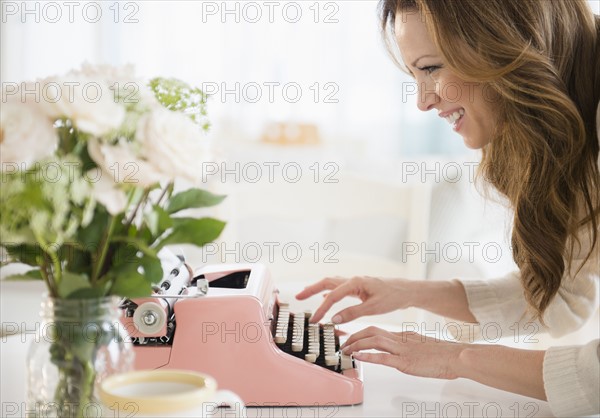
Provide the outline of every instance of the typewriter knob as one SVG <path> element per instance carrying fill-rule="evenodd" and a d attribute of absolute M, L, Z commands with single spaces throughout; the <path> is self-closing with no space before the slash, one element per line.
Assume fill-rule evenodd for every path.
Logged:
<path fill-rule="evenodd" d="M 152 335 L 160 331 L 167 322 L 167 315 L 163 306 L 155 302 L 145 302 L 136 309 L 133 316 L 134 323 L 140 333 Z"/>
<path fill-rule="evenodd" d="M 144 316 L 142 318 L 143 322 L 147 325 L 150 326 L 154 325 L 157 321 L 158 319 L 155 313 L 150 311 L 146 311 L 144 314 Z"/>

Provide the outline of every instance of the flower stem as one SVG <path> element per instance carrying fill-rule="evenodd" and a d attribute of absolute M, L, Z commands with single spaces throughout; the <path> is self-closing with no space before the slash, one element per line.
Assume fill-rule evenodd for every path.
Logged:
<path fill-rule="evenodd" d="M 44 252 L 44 261 L 43 265 L 44 269 L 43 277 L 44 277 L 52 293 L 56 293 L 59 284 L 62 277 L 60 258 L 57 255 L 46 242 L 42 236 L 34 231 L 34 235 L 40 246 Z M 53 279 L 51 281 L 48 272 L 48 265 L 46 261 L 49 257 L 53 268 L 51 269 Z"/>
<path fill-rule="evenodd" d="M 156 205 L 159 207 L 162 202 L 163 198 L 166 196 L 169 191 L 172 191 L 174 183 L 172 182 L 170 182 L 163 190 L 161 194 L 157 200 Z"/>
<path fill-rule="evenodd" d="M 96 372 L 93 365 L 91 361 L 84 361 L 82 373 L 83 373 L 81 384 L 81 391 L 79 403 L 77 417 L 84 417 L 84 413 L 89 405 L 89 404 L 93 399 L 93 391 Z"/>
<path fill-rule="evenodd" d="M 51 278 L 48 272 L 48 263 L 47 261 L 48 257 L 45 253 L 43 256 L 35 258 L 37 262 L 40 267 L 40 273 L 46 284 L 51 296 L 56 298 L 57 294 L 57 290 L 53 278 Z"/>
<path fill-rule="evenodd" d="M 103 239 L 102 243 L 100 256 L 96 265 L 95 271 L 93 273 L 91 281 L 93 286 L 98 279 L 105 261 L 109 246 L 110 242 L 110 237 L 111 237 L 117 222 L 117 216 L 111 216 L 111 220 L 107 231 Z"/>
<path fill-rule="evenodd" d="M 149 195 L 150 191 L 149 189 L 145 189 L 143 194 L 139 201 L 138 201 L 136 206 L 125 223 L 126 228 L 127 230 L 132 223 L 136 216 L 138 211 L 141 207 L 142 203 L 146 201 Z"/>

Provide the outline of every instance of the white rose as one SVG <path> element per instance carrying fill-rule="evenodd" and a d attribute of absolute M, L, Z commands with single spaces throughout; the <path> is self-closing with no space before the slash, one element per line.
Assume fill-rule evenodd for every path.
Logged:
<path fill-rule="evenodd" d="M 103 79 L 96 79 L 77 74 L 73 74 L 62 77 L 45 79 L 41 82 L 42 102 L 47 113 L 55 118 L 66 117 L 70 119 L 78 129 L 94 136 L 101 136 L 119 128 L 125 117 L 125 108 L 115 101 L 114 93 Z"/>
<path fill-rule="evenodd" d="M 33 162 L 37 161 L 53 154 L 58 144 L 58 136 L 53 126 L 52 122 L 42 110 L 39 104 L 34 102 L 27 103 L 21 102 L 19 97 L 10 97 L 6 103 L 1 103 L 0 122 L 0 154 L 1 170 L 5 172 L 14 163 L 18 165 L 18 169 L 29 168 Z"/>
<path fill-rule="evenodd" d="M 204 161 L 205 154 L 200 127 L 183 114 L 162 108 L 158 108 L 140 119 L 136 133 L 136 141 L 141 144 L 140 153 L 144 160 L 169 179 L 184 178 L 195 183 L 201 182 L 201 171 L 198 163 Z"/>
<path fill-rule="evenodd" d="M 116 215 L 125 211 L 127 204 L 127 197 L 124 191 L 118 187 L 118 184 L 114 183 L 111 177 L 102 172 L 100 176 L 94 170 L 90 170 L 86 176 L 91 180 L 92 194 L 95 200 L 103 205 L 111 215 Z"/>
<path fill-rule="evenodd" d="M 66 76 L 70 78 L 75 77 L 83 77 L 96 80 L 103 80 L 112 89 L 118 89 L 118 92 L 128 104 L 140 102 L 150 107 L 160 106 L 160 104 L 151 90 L 147 85 L 146 81 L 136 76 L 135 72 L 135 68 L 132 64 L 116 67 L 108 65 L 97 64 L 95 65 L 85 62 L 79 70 L 71 70 Z M 113 90 L 115 96 L 118 93 Z"/>
<path fill-rule="evenodd" d="M 135 150 L 137 144 L 134 144 L 122 141 L 114 145 L 107 144 L 96 138 L 91 138 L 88 143 L 88 152 L 93 161 L 97 164 L 102 171 L 102 177 L 109 180 L 114 184 L 126 184 L 134 186 L 147 187 L 155 184 L 167 178 L 159 172 L 152 166 L 138 157 Z"/>

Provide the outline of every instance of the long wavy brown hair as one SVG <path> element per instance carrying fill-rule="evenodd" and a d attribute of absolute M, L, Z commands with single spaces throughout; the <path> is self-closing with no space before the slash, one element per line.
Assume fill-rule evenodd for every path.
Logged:
<path fill-rule="evenodd" d="M 496 109 L 499 123 L 496 132 L 490 132 L 490 142 L 483 149 L 478 174 L 507 198 L 514 214 L 511 242 L 513 257 L 520 270 L 526 299 L 535 318 L 540 319 L 559 289 L 566 270 L 570 268 L 577 247 L 582 249 L 581 232 L 587 232 L 592 241 L 583 263 L 589 259 L 598 241 L 600 173 L 597 164 L 599 149 L 595 117 L 600 95 L 600 17 L 594 16 L 586 0 L 380 0 L 380 14 L 383 33 L 389 48 L 394 42 L 394 26 L 397 12 L 419 12 L 444 60 L 446 66 L 465 81 L 485 83 L 497 96 Z"/>

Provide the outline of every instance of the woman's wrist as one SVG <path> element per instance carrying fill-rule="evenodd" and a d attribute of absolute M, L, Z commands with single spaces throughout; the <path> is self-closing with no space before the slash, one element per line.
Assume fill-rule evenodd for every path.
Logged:
<path fill-rule="evenodd" d="M 410 306 L 428 311 L 441 316 L 470 323 L 477 322 L 468 305 L 468 301 L 464 287 L 459 280 L 441 281 L 429 281 L 411 281 L 410 302 Z"/>
<path fill-rule="evenodd" d="M 467 378 L 496 388 L 544 400 L 546 399 L 543 381 L 543 362 L 545 351 L 539 350 L 526 350 L 497 345 L 473 344 L 463 344 L 459 352 L 453 370 L 457 377 Z"/>

